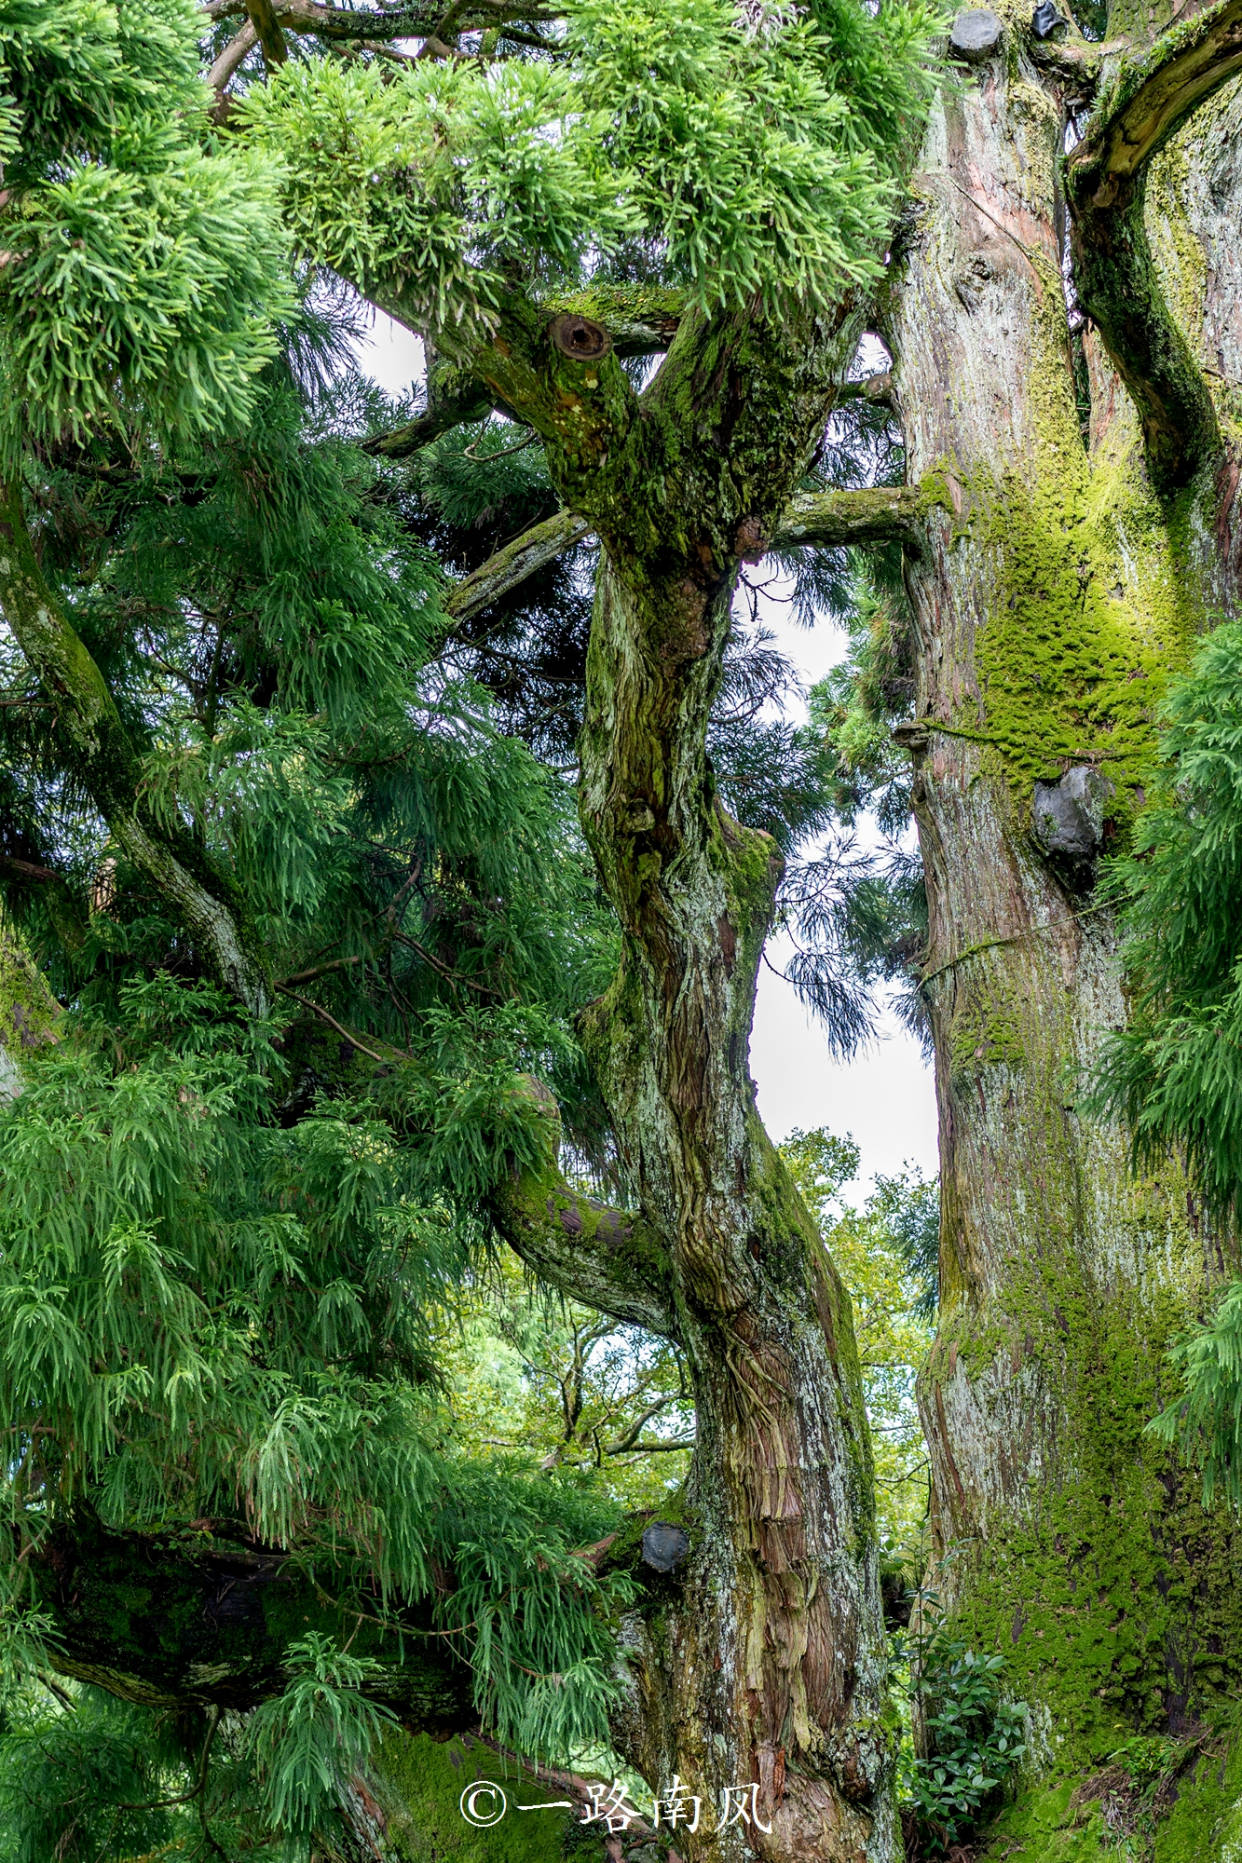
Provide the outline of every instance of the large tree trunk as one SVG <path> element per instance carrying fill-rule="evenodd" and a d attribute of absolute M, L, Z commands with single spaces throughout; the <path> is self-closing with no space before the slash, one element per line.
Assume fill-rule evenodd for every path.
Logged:
<path fill-rule="evenodd" d="M 697 1831 L 679 1823 L 673 1841 L 693 1863 L 887 1863 L 899 1854 L 868 1442 L 847 1297 L 755 1111 L 747 1059 L 756 974 L 782 864 L 773 841 L 729 819 L 715 794 L 704 739 L 718 686 L 739 555 L 763 553 L 824 419 L 832 387 L 857 340 L 855 317 L 778 328 L 686 318 L 636 421 L 613 403 L 603 369 L 559 374 L 561 404 L 588 389 L 613 426 L 605 473 L 551 433 L 550 459 L 567 502 L 590 517 L 603 545 L 587 671 L 580 813 L 603 884 L 624 932 L 624 957 L 613 987 L 586 1015 L 583 1036 L 611 1117 L 633 1216 L 599 1210 L 569 1192 L 555 1174 L 510 1185 L 497 1202 L 503 1231 L 539 1273 L 622 1318 L 638 1321 L 681 1341 L 693 1381 L 699 1437 L 684 1503 L 685 1558 L 649 1586 L 631 1626 L 632 1701 L 617 1734 L 635 1765 L 661 1794 L 677 1780 L 700 1805 Z M 509 355 L 474 364 L 514 398 Z"/>
<path fill-rule="evenodd" d="M 623 968 L 609 996 L 591 1013 L 587 1042 L 616 1127 L 625 1174 L 668 1247 L 672 1321 L 692 1377 L 699 1435 L 685 1501 L 690 1550 L 676 1580 L 649 1598 L 634 1659 L 638 1687 L 628 1744 L 645 1777 L 665 1784 L 676 1774 L 703 1800 L 703 1830 L 685 1846 L 694 1858 L 877 1860 L 895 1855 L 891 1737 L 884 1718 L 886 1659 L 876 1572 L 870 1459 L 848 1303 L 816 1230 L 756 1117 L 747 1063 L 756 974 L 781 864 L 771 839 L 732 822 L 713 796 L 702 745 L 727 623 L 731 578 L 711 591 L 651 592 L 608 563 L 601 575 L 592 641 L 583 755 L 583 820 L 627 936 Z M 731 1827 L 721 1815 L 729 1790 L 755 1784 L 758 1798 Z"/>
<path fill-rule="evenodd" d="M 933 117 L 896 266 L 889 331 L 913 478 L 932 482 L 940 504 L 909 574 L 919 664 L 914 796 L 931 906 L 926 986 L 934 1026 L 942 1170 L 941 1323 L 919 1397 L 933 1462 L 938 1590 L 979 1645 L 1001 1651 L 1044 1739 L 1039 1757 L 1107 1754 L 1131 1730 L 1180 1732 L 1236 1672 L 1242 1622 L 1231 1525 L 1199 1508 L 1195 1483 L 1143 1429 L 1173 1391 L 1162 1354 L 1234 1263 L 1234 1246 L 1204 1222 L 1178 1165 L 1132 1177 L 1125 1134 L 1083 1115 L 1075 1102 L 1082 1069 L 1126 1012 L 1114 921 L 1094 892 L 1096 856 L 1121 847 L 1139 805 L 1161 686 L 1236 592 L 1237 471 L 1216 435 L 1188 463 L 1153 442 L 1160 409 L 1142 420 L 1092 329 L 1077 371 L 1063 288 L 1060 159 L 1067 117 L 1058 77 L 1011 25 L 1000 48 Z M 1148 194 L 1156 311 L 1176 316 L 1193 358 L 1236 382 L 1242 305 L 1237 256 L 1242 106 L 1222 92 L 1155 161 Z"/>

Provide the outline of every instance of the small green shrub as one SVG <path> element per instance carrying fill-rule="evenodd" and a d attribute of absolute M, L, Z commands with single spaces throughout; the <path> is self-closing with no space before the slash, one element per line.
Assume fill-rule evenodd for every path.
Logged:
<path fill-rule="evenodd" d="M 1003 1698 L 999 1679 L 1005 1658 L 976 1651 L 937 1619 L 911 1634 L 893 1639 L 898 1660 L 908 1666 L 910 1695 L 919 1737 L 903 1744 L 900 1760 L 900 1788 L 909 1857 L 936 1859 L 977 1830 L 1026 1753 L 1023 1708 Z"/>

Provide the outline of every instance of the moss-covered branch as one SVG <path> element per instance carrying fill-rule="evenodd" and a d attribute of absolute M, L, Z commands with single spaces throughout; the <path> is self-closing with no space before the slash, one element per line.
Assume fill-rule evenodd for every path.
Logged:
<path fill-rule="evenodd" d="M 665 351 L 676 333 L 684 310 L 684 293 L 676 287 L 645 283 L 633 285 L 597 283 L 578 291 L 551 295 L 541 300 L 550 314 L 577 314 L 597 322 L 607 330 L 615 355 L 626 359 Z"/>
<path fill-rule="evenodd" d="M 772 537 L 754 547 L 777 550 L 858 546 L 896 540 L 918 548 L 926 500 L 918 487 L 891 487 L 838 491 L 801 496 L 790 502 Z M 444 603 L 446 613 L 462 621 L 497 601 L 592 533 L 589 522 L 566 509 L 526 530 L 454 587 Z"/>
<path fill-rule="evenodd" d="M 649 355 L 666 349 L 676 331 L 682 313 L 683 295 L 679 290 L 658 286 L 603 285 L 541 298 L 539 308 L 549 322 L 576 317 L 606 330 L 611 353 L 619 358 Z M 448 362 L 429 356 L 427 410 L 410 422 L 363 442 L 363 450 L 385 459 L 407 458 L 454 427 L 485 419 L 494 409 L 512 415 L 512 408 L 488 388 L 470 367 Z M 850 384 L 851 391 L 866 395 L 872 383 Z"/>
<path fill-rule="evenodd" d="M 363 450 L 385 460 L 410 457 L 441 435 L 459 426 L 474 423 L 487 418 L 496 406 L 496 399 L 468 368 L 440 357 L 431 341 L 424 337 L 426 352 L 426 407 L 423 413 L 396 429 L 373 436 L 363 443 Z"/>
<path fill-rule="evenodd" d="M 515 284 L 504 290 L 491 308 L 486 333 L 476 323 L 432 332 L 439 352 L 465 376 L 472 376 L 489 400 L 535 430 L 548 449 L 550 467 L 568 501 L 587 511 L 599 500 L 598 486 L 612 478 L 606 468 L 637 418 L 637 395 L 621 366 L 610 332 L 592 318 L 537 301 Z M 424 304 L 408 301 L 400 273 L 388 279 L 357 276 L 352 281 L 376 305 L 417 334 L 427 335 Z"/>
<path fill-rule="evenodd" d="M 460 622 L 486 608 L 563 554 L 590 534 L 590 525 L 571 511 L 563 510 L 530 528 L 458 583 L 444 603 L 445 611 Z"/>
<path fill-rule="evenodd" d="M 37 1600 L 52 1622 L 55 1666 L 61 1673 L 99 1686 L 122 1699 L 165 1707 L 200 1706 L 243 1713 L 283 1690 L 282 1664 L 288 1643 L 313 1628 L 337 1637 L 383 1665 L 365 1691 L 391 1707 L 409 1730 L 441 1734 L 469 1728 L 477 1721 L 469 1669 L 446 1637 L 422 1633 L 415 1622 L 406 1623 L 402 1651 L 369 1612 L 331 1600 L 288 1555 L 218 1538 L 206 1530 L 175 1536 L 114 1533 L 86 1517 L 59 1526 L 26 1558 Z"/>
<path fill-rule="evenodd" d="M 835 491 L 798 496 L 792 500 L 779 521 L 769 547 L 782 550 L 806 547 L 842 547 L 898 540 L 917 547 L 927 503 L 919 487 L 902 486 Z"/>
<path fill-rule="evenodd" d="M 1092 127 L 1069 160 L 1067 172 L 1075 277 L 1081 303 L 1098 327 L 1110 355 L 1139 410 L 1153 483 L 1164 492 L 1182 486 L 1221 443 L 1210 390 L 1181 328 L 1165 301 L 1144 225 L 1144 198 L 1148 164 L 1193 111 L 1242 67 L 1242 0 L 1226 0 L 1162 36 L 1147 54 L 1123 62 L 1112 85 L 1100 101 Z"/>
<path fill-rule="evenodd" d="M 546 1119 L 546 1153 L 543 1168 L 512 1171 L 492 1194 L 491 1209 L 497 1228 L 513 1249 L 539 1276 L 568 1295 L 618 1319 L 670 1338 L 675 1334 L 669 1255 L 663 1238 L 641 1216 L 613 1209 L 571 1187 L 558 1165 L 560 1118 L 552 1097 L 541 1084 L 531 1079 L 525 1085 Z"/>
<path fill-rule="evenodd" d="M 459 426 L 486 418 L 492 412 L 493 400 L 475 387 L 474 391 L 432 407 L 402 426 L 373 436 L 362 442 L 362 450 L 376 457 L 389 460 L 409 458 L 443 434 Z"/>
<path fill-rule="evenodd" d="M 55 708 L 55 727 L 66 765 L 94 801 L 122 852 L 153 886 L 168 909 L 199 946 L 221 983 L 252 1013 L 263 1013 L 268 1001 L 268 984 L 246 944 L 239 904 L 227 879 L 216 871 L 186 834 L 155 820 L 145 800 L 140 763 L 104 677 L 42 575 L 25 518 L 20 485 L 0 482 L 0 606 L 19 646 Z"/>
<path fill-rule="evenodd" d="M 269 70 L 286 61 L 288 55 L 282 28 L 277 18 L 272 0 L 246 0 L 246 11 L 260 44 L 265 65 Z"/>

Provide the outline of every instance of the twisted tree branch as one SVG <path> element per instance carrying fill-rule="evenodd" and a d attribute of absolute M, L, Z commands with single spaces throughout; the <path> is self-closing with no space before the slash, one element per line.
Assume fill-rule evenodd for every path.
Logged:
<path fill-rule="evenodd" d="M 771 539 L 757 539 L 751 554 L 807 548 L 845 547 L 900 540 L 910 549 L 919 548 L 928 500 L 918 487 L 883 487 L 802 495 L 790 502 Z M 445 612 L 456 621 L 463 621 L 494 603 L 591 534 L 591 523 L 571 511 L 564 509 L 528 529 L 455 586 L 444 602 Z"/>
<path fill-rule="evenodd" d="M 664 1240 L 642 1216 L 613 1209 L 569 1186 L 559 1168 L 560 1115 L 552 1096 L 542 1084 L 529 1077 L 523 1085 L 546 1122 L 545 1161 L 541 1169 L 512 1171 L 490 1197 L 491 1214 L 502 1237 L 539 1276 L 572 1297 L 620 1321 L 635 1324 L 668 1338 L 676 1337 L 670 1263 Z"/>
<path fill-rule="evenodd" d="M 1094 123 L 1067 163 L 1073 263 L 1080 302 L 1096 324 L 1107 349 L 1139 411 L 1153 484 L 1166 493 L 1187 483 L 1201 463 L 1220 449 L 1220 432 L 1206 380 L 1164 298 L 1144 226 L 1144 198 L 1148 165 L 1195 109 L 1242 67 L 1242 0 L 1225 0 L 1163 35 L 1146 55 L 1122 63 L 1113 85 L 1100 102 Z"/>
<path fill-rule="evenodd" d="M 42 575 L 25 518 L 20 485 L 0 482 L 0 606 L 26 659 L 55 708 L 55 728 L 67 760 L 100 811 L 119 847 L 203 950 L 220 982 L 252 1014 L 264 1014 L 270 1000 L 267 982 L 247 946 L 240 905 L 231 885 L 184 832 L 157 820 L 145 799 L 140 764 L 104 677 Z"/>

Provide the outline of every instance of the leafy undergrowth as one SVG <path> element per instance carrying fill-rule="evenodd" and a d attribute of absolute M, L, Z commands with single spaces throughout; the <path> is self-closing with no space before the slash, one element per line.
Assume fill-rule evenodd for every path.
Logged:
<path fill-rule="evenodd" d="M 1178 1801 L 1186 1775 L 1206 1750 L 1221 1758 L 1222 1747 L 1205 1732 L 1186 1743 L 1158 1736 L 1136 1736 L 1109 1755 L 1103 1770 L 1085 1780 L 1071 1798 L 1071 1807 L 1096 1805 L 1102 1823 L 1119 1856 L 1135 1863 L 1147 1863 L 1154 1857 L 1157 1834 Z"/>
<path fill-rule="evenodd" d="M 1023 1706 L 1005 1699 L 1002 1690 L 1003 1656 L 976 1651 L 937 1617 L 925 1616 L 921 1625 L 894 1640 L 895 1654 L 909 1667 L 913 1725 L 918 1735 L 904 1746 L 899 1763 L 903 1828 L 907 1863 L 973 1863 L 975 1839 L 1026 1755 Z M 927 1595 L 923 1601 L 924 1611 L 935 1602 Z"/>

